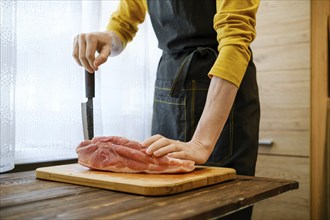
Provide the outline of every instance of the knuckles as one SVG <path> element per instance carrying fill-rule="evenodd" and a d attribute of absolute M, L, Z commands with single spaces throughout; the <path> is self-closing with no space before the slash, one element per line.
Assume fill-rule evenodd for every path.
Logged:
<path fill-rule="evenodd" d="M 94 59 L 94 55 L 89 51 L 87 51 L 86 54 L 85 58 L 88 58 L 86 59 L 90 60 Z"/>
<path fill-rule="evenodd" d="M 87 33 L 89 34 L 85 34 L 84 39 L 85 37 L 86 41 L 90 42 L 94 42 L 96 37 L 98 37 L 93 33 Z"/>
<path fill-rule="evenodd" d="M 154 138 L 158 139 L 165 138 L 161 135 L 159 134 L 156 134 L 155 136 L 154 134 Z"/>
<path fill-rule="evenodd" d="M 78 56 L 80 60 L 86 60 L 86 55 L 81 53 L 78 55 Z"/>

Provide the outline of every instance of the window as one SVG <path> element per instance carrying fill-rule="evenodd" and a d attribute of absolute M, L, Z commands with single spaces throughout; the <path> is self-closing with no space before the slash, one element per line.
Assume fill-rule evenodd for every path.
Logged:
<path fill-rule="evenodd" d="M 116 8 L 119 1 L 22 1 L 4 0 L 1 4 L 1 139 L 1 155 L 5 154 L 8 147 L 15 148 L 15 163 L 24 163 L 76 158 L 75 148 L 83 139 L 80 103 L 85 101 L 84 94 L 83 68 L 77 65 L 72 57 L 72 45 L 74 36 L 82 32 L 86 32 L 104 30 L 111 14 Z M 100 69 L 96 74 L 96 94 L 94 105 L 95 136 L 108 135 L 117 135 L 140 141 L 150 135 L 153 88 L 155 74 L 160 52 L 148 17 L 145 22 L 139 26 L 139 31 L 136 37 L 118 57 L 110 58 Z"/>

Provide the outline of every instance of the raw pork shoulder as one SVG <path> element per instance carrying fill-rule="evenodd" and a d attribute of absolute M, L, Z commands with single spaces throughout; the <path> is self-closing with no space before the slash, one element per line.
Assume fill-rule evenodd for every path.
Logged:
<path fill-rule="evenodd" d="M 96 137 L 91 140 L 84 141 L 77 147 L 76 151 L 78 155 L 78 162 L 82 165 L 93 169 L 100 170 L 117 172 L 128 173 L 180 173 L 193 171 L 195 168 L 195 161 L 173 158 L 166 156 L 158 157 L 147 155 L 146 150 L 140 143 L 121 137 L 109 136 L 111 137 Z"/>

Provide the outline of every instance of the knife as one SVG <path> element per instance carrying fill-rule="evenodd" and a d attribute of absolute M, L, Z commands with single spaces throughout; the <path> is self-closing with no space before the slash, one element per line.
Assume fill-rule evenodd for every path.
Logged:
<path fill-rule="evenodd" d="M 95 96 L 95 73 L 89 73 L 86 69 L 85 72 L 85 93 L 87 100 L 87 102 L 85 102 L 81 103 L 82 118 L 83 132 L 85 141 L 86 140 L 91 140 L 94 136 L 94 129 L 93 108 L 93 99 Z"/>

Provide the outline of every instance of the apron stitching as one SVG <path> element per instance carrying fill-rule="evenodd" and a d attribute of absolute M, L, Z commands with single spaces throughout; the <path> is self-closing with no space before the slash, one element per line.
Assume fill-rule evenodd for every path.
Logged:
<path fill-rule="evenodd" d="M 182 89 L 185 91 L 193 91 L 191 90 L 198 91 L 208 91 L 208 89 L 199 88 L 191 89 L 187 88 L 189 89 Z M 156 89 L 168 91 L 172 89 L 170 88 L 166 88 L 155 86 Z"/>
<path fill-rule="evenodd" d="M 177 105 L 183 105 L 184 107 L 185 103 L 176 103 L 163 101 L 155 99 L 154 98 L 154 102 L 163 103 L 164 104 Z"/>
<path fill-rule="evenodd" d="M 156 86 L 155 87 L 156 89 L 163 90 L 171 90 L 171 88 L 164 88 Z"/>
<path fill-rule="evenodd" d="M 195 80 L 192 80 L 192 91 L 191 106 L 191 130 L 192 128 L 191 133 L 192 136 L 194 134 L 195 128 L 194 123 L 195 125 L 195 119 L 194 121 L 195 117 L 194 118 L 195 114 L 195 111 L 194 113 L 195 107 L 195 94 L 196 96 L 195 92 L 196 82 Z"/>
<path fill-rule="evenodd" d="M 184 110 L 185 114 L 185 123 L 184 121 L 185 127 L 185 135 L 184 140 L 186 143 L 187 139 L 187 109 L 186 100 L 186 96 L 184 99 L 184 106 L 185 112 Z"/>

